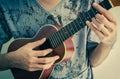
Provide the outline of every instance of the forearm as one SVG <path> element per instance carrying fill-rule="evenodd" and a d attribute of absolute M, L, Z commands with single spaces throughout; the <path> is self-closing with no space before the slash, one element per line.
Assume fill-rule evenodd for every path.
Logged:
<path fill-rule="evenodd" d="M 111 49 L 111 45 L 106 45 L 102 43 L 100 43 L 90 55 L 89 59 L 90 61 L 91 66 L 94 67 L 95 67 L 101 64 L 106 58 L 109 54 Z"/>
<path fill-rule="evenodd" d="M 9 60 L 7 56 L 7 54 L 0 54 L 0 72 L 2 70 L 6 70 L 10 68 L 10 64 Z"/>

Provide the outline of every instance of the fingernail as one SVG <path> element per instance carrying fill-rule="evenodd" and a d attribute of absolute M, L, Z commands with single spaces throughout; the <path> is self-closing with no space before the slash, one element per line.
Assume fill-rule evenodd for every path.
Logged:
<path fill-rule="evenodd" d="M 45 39 L 47 38 L 42 38 L 43 41 L 47 40 Z"/>
<path fill-rule="evenodd" d="M 93 6 L 97 6 L 97 2 L 96 4 L 94 1 Z"/>
<path fill-rule="evenodd" d="M 86 24 L 91 23 L 88 21 L 86 21 Z"/>
<path fill-rule="evenodd" d="M 57 56 L 56 55 L 56 59 L 59 59 L 61 57 Z"/>

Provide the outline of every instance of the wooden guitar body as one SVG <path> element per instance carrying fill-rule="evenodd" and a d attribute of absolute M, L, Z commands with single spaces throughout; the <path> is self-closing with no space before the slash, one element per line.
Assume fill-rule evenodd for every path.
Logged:
<path fill-rule="evenodd" d="M 11 52 L 16 50 L 28 43 L 36 41 L 41 39 L 45 37 L 47 38 L 54 33 L 58 31 L 59 28 L 60 30 L 60 26 L 57 26 L 57 29 L 55 26 L 51 25 L 46 25 L 48 26 L 45 26 L 39 31 L 35 37 L 31 39 L 27 38 L 28 39 L 24 38 L 26 39 L 18 39 L 12 42 L 9 47 L 8 52 Z M 71 39 L 72 38 L 69 38 L 66 40 L 61 44 L 55 48 L 54 47 L 53 50 L 52 54 L 47 55 L 47 56 L 51 56 L 58 55 L 60 58 L 54 63 L 57 63 L 69 60 L 72 56 L 73 54 L 74 48 L 73 43 Z M 11 70 L 15 78 L 16 79 L 39 79 L 40 76 L 40 79 L 48 79 L 49 76 L 53 68 L 53 66 L 47 70 L 43 70 L 32 72 L 26 71 L 21 69 L 15 68 L 11 68 Z M 41 50 L 49 48 L 52 48 L 52 47 L 49 40 L 47 40 L 43 45 L 35 48 L 34 50 Z"/>

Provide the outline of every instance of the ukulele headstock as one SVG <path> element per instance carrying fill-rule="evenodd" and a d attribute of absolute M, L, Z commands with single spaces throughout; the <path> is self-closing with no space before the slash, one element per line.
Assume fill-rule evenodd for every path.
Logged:
<path fill-rule="evenodd" d="M 120 0 L 109 0 L 113 8 L 114 7 L 120 6 Z"/>

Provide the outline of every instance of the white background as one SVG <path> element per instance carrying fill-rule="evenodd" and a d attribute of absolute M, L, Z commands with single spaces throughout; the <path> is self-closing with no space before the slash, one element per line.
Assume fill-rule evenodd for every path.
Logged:
<path fill-rule="evenodd" d="M 95 79 L 120 79 L 120 7 L 115 7 L 117 8 L 113 8 L 110 10 L 113 14 L 117 20 L 118 24 L 117 31 L 118 32 L 117 35 L 117 40 L 114 46 L 106 60 L 99 66 L 95 68 L 93 68 L 94 72 Z"/>

